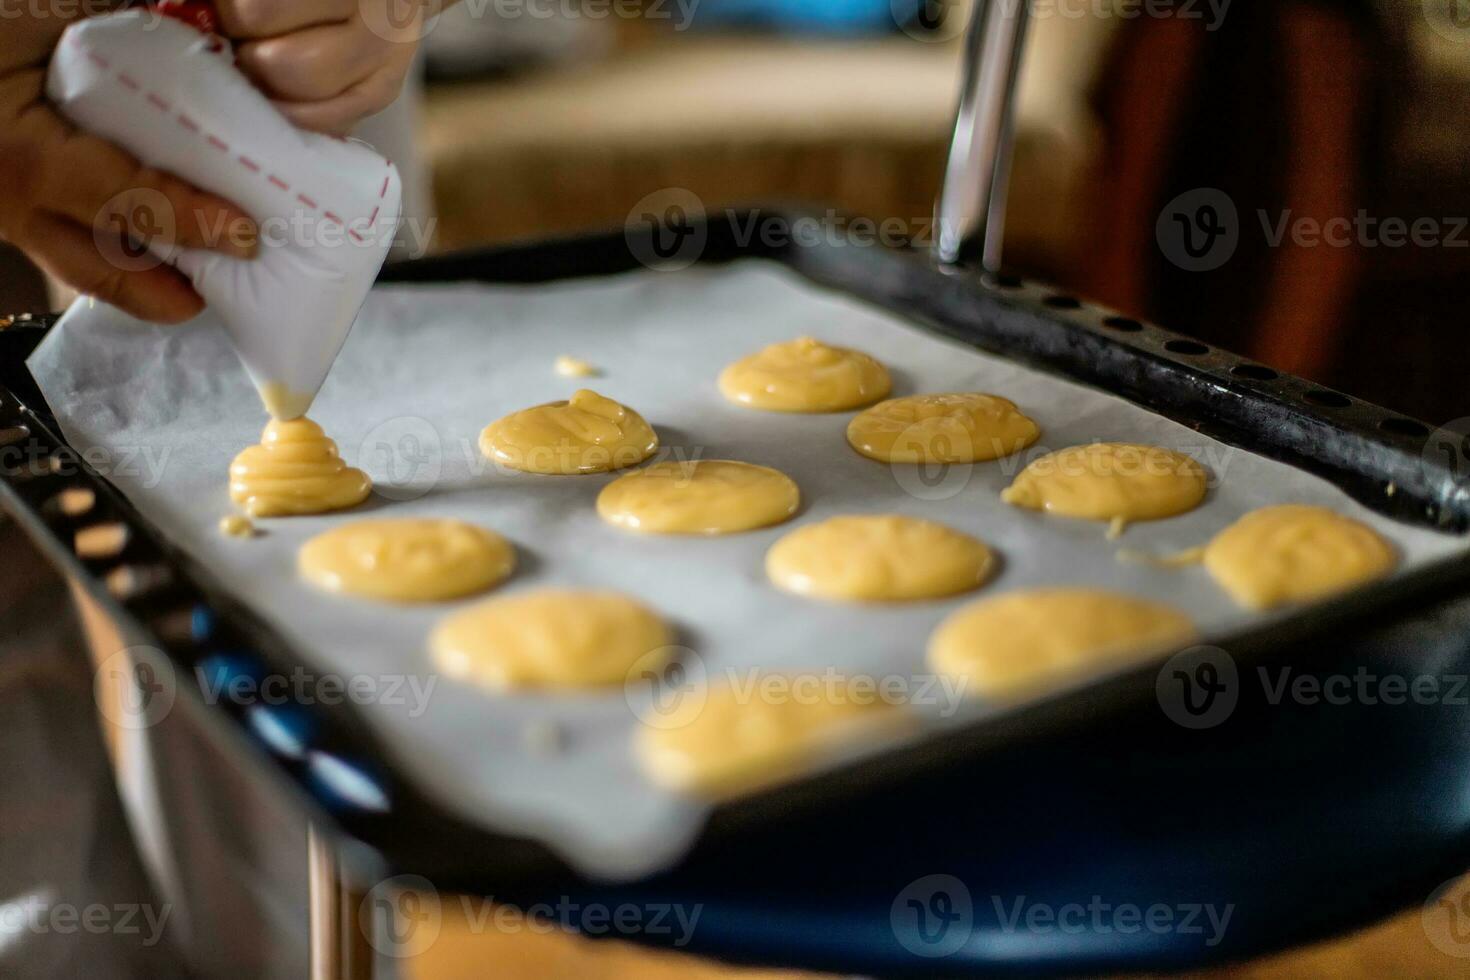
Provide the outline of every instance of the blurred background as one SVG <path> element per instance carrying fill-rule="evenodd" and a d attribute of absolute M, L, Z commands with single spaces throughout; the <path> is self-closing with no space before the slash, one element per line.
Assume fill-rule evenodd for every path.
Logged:
<path fill-rule="evenodd" d="M 1462 109 L 1470 95 L 1470 19 L 1448 0 L 1036 0 L 1020 88 L 1017 141 L 1006 233 L 1007 267 L 1437 424 L 1470 413 L 1470 389 L 1460 380 L 1458 317 L 1470 290 L 1469 130 Z M 463 0 L 424 39 L 424 87 L 410 92 L 394 137 L 378 125 L 365 135 L 417 169 L 421 195 L 410 245 L 443 250 L 621 225 L 644 196 L 671 187 L 693 192 L 711 214 L 732 205 L 798 203 L 894 223 L 904 237 L 925 246 L 957 96 L 959 47 L 969 0 Z M 13 311 L 48 305 L 37 280 L 7 258 L 1 307 Z"/>

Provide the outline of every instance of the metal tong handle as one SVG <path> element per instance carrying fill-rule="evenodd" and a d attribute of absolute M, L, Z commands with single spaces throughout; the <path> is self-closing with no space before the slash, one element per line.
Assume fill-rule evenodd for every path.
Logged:
<path fill-rule="evenodd" d="M 965 39 L 960 98 L 950 151 L 936 208 L 936 258 L 944 265 L 968 264 L 979 258 L 983 270 L 999 271 L 1007 187 L 1012 153 L 1015 92 L 1024 45 L 1031 0 L 975 0 Z"/>

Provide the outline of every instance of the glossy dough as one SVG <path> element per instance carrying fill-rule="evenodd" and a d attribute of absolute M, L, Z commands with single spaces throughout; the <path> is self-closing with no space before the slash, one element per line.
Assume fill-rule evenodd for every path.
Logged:
<path fill-rule="evenodd" d="M 512 413 L 484 428 L 479 439 L 481 452 L 496 463 L 523 472 L 551 475 L 567 475 L 606 472 L 633 466 L 649 458 L 658 448 L 657 434 L 637 412 L 588 389 L 580 389 L 569 400 L 548 403 Z"/>
<path fill-rule="evenodd" d="M 947 596 L 978 587 L 988 576 L 994 561 L 989 550 L 981 541 L 937 523 L 899 515 L 840 516 L 796 529 L 779 540 L 767 553 L 766 566 L 770 581 L 788 592 L 829 599 L 899 601 Z"/>
<path fill-rule="evenodd" d="M 447 674 L 495 690 L 599 687 L 622 684 L 632 669 L 656 669 L 662 665 L 673 636 L 659 615 L 632 598 L 616 592 L 548 589 L 486 601 L 448 617 L 432 633 L 429 644 L 436 663 Z"/>
<path fill-rule="evenodd" d="M 1161 447 L 1120 443 L 1098 443 L 1071 447 L 1039 458 L 1030 463 L 1002 494 L 1002 500 L 1013 505 L 1065 516 L 1099 520 L 1139 521 L 1165 518 L 1191 510 L 1203 500 L 1207 489 L 1207 474 L 1204 468 L 1190 457 Z"/>
<path fill-rule="evenodd" d="M 993 460 L 1020 451 L 1033 443 L 1041 433 L 1039 427 L 1006 398 L 980 393 L 920 394 L 883 401 L 856 416 L 847 428 L 848 443 L 863 456 L 886 463 L 964 463 Z"/>
<path fill-rule="evenodd" d="M 811 337 L 802 337 L 795 340 L 771 345 L 726 367 L 719 376 L 719 389 L 728 400 L 742 406 L 769 411 L 805 413 L 837 412 L 863 407 L 885 397 L 891 389 L 891 380 L 885 367 L 872 357 L 859 351 L 828 345 Z"/>
<path fill-rule="evenodd" d="M 1018 591 L 969 603 L 942 622 L 929 639 L 928 660 L 933 670 L 963 681 L 965 695 L 1005 699 L 1037 693 L 1077 675 L 1085 675 L 1188 644 L 1197 635 L 1189 617 L 1168 606 L 1102 590 L 1075 588 L 1053 588 Z"/>
<path fill-rule="evenodd" d="M 597 510 L 602 519 L 617 526 L 646 533 L 711 535 L 732 533 L 778 524 L 792 517 L 800 503 L 800 490 L 788 476 L 774 469 L 736 461 L 709 460 L 689 462 L 663 461 L 618 478 L 602 490 L 597 499 Z"/>
<path fill-rule="evenodd" d="M 483 528 L 460 521 L 435 519 L 378 519 L 352 522 L 329 530 L 309 540 L 298 552 L 298 569 L 303 578 L 322 589 L 388 601 L 407 602 L 443 601 L 480 592 L 504 580 L 515 567 L 514 549 L 504 538 Z"/>
<path fill-rule="evenodd" d="M 287 421 L 273 420 L 265 427 L 260 444 L 246 448 L 234 458 L 230 468 L 230 497 L 252 517 L 317 514 L 352 507 L 366 499 L 371 490 L 371 480 L 363 471 L 348 466 L 340 459 L 336 445 L 317 424 L 304 417 Z"/>
<path fill-rule="evenodd" d="M 1210 575 L 1243 607 L 1262 610 L 1284 604 L 1319 599 L 1387 575 L 1397 564 L 1396 549 L 1369 526 L 1325 508 L 1301 505 L 1279 505 L 1253 510 L 1215 536 L 1204 549 L 1203 562 Z"/>

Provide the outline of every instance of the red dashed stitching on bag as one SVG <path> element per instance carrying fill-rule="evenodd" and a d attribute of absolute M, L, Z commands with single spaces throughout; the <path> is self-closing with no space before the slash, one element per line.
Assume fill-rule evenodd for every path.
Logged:
<path fill-rule="evenodd" d="M 73 34 L 69 39 L 72 45 L 85 52 L 86 58 L 101 68 L 110 70 L 110 62 L 100 54 L 85 50 L 77 37 Z M 121 85 L 133 92 L 142 92 L 142 87 L 137 80 L 125 72 L 118 71 L 115 78 Z M 185 113 L 180 113 L 174 118 L 181 127 L 195 134 L 201 132 L 199 124 Z M 157 93 L 147 92 L 146 100 L 161 111 L 171 111 L 171 104 Z M 230 152 L 229 145 L 213 134 L 206 134 L 206 140 L 210 146 L 222 152 Z M 253 173 L 260 173 L 262 168 L 257 162 L 241 154 L 236 161 Z M 289 192 L 291 188 L 290 184 L 275 174 L 267 174 L 268 182 L 282 191 Z M 314 211 L 318 209 L 318 203 L 301 192 L 296 195 L 298 202 Z M 345 227 L 345 222 L 332 211 L 323 211 L 323 218 Z M 380 200 L 385 198 L 391 182 L 391 173 L 385 176 L 379 195 Z M 382 209 L 380 205 L 375 207 L 367 223 L 371 226 L 375 223 Z M 349 234 L 355 241 L 365 241 L 364 237 L 352 229 L 348 229 Z M 384 162 L 391 168 L 391 161 Z"/>

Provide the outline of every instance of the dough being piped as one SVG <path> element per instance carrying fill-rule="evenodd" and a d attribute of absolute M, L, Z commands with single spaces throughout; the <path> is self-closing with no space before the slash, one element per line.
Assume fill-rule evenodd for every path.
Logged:
<path fill-rule="evenodd" d="M 487 426 L 480 435 L 479 446 L 485 457 L 512 469 L 536 474 L 565 475 L 605 472 L 631 467 L 649 458 L 658 448 L 657 434 L 637 412 L 588 389 L 580 389 L 569 400 L 548 403 L 512 413 Z"/>
<path fill-rule="evenodd" d="M 783 590 L 801 595 L 840 600 L 902 601 L 942 597 L 976 588 L 986 580 L 994 562 L 989 548 L 974 538 L 935 522 L 899 515 L 838 516 L 785 534 L 767 553 L 766 568 L 770 580 Z"/>
<path fill-rule="evenodd" d="M 712 798 L 730 797 L 799 776 L 844 747 L 902 725 L 907 719 L 900 706 L 871 697 L 855 698 L 840 688 L 830 697 L 825 689 L 798 696 L 793 685 L 777 698 L 763 692 L 759 677 L 743 692 L 730 683 L 717 683 L 706 690 L 703 706 L 687 724 L 667 727 L 642 726 L 635 735 L 635 753 L 645 773 L 658 784 L 674 791 Z"/>
<path fill-rule="evenodd" d="M 1001 495 L 1004 501 L 1013 505 L 1065 516 L 1122 523 L 1166 518 L 1194 509 L 1204 499 L 1208 480 L 1206 470 L 1190 457 L 1161 447 L 1121 443 L 1096 443 L 1071 447 L 1041 457 L 1028 464 Z"/>
<path fill-rule="evenodd" d="M 346 465 L 339 456 L 337 447 L 316 423 L 303 417 L 285 421 L 274 419 L 265 427 L 260 444 L 246 448 L 236 456 L 230 466 L 230 498 L 252 517 L 317 514 L 352 507 L 364 501 L 371 490 L 371 480 L 363 471 Z"/>
<path fill-rule="evenodd" d="M 963 681 L 965 695 L 1007 699 L 1040 692 L 1075 675 L 1118 666 L 1188 644 L 1197 634 L 1189 617 L 1168 606 L 1102 590 L 1075 588 L 1051 588 L 1020 591 L 976 601 L 962 608 L 943 621 L 929 639 L 928 662 L 935 671 Z"/>
<path fill-rule="evenodd" d="M 483 591 L 505 579 L 515 567 L 514 549 L 503 537 L 481 527 L 456 520 L 432 519 L 375 519 L 347 523 L 311 538 L 298 552 L 298 570 L 304 579 L 326 590 L 397 602 L 428 602 L 452 599 Z"/>
<path fill-rule="evenodd" d="M 1037 439 L 1041 429 L 1008 399 L 983 393 L 918 394 L 884 401 L 855 416 L 847 428 L 849 445 L 866 457 L 886 463 L 966 463 L 992 460 L 1023 450 Z"/>
<path fill-rule="evenodd" d="M 688 462 L 664 461 L 618 478 L 602 490 L 597 499 L 598 514 L 607 522 L 630 530 L 660 534 L 727 534 L 778 524 L 792 517 L 800 503 L 800 490 L 788 476 L 774 469 L 736 461 L 712 460 Z"/>
<path fill-rule="evenodd" d="M 1213 578 L 1241 606 L 1262 611 L 1284 604 L 1320 599 L 1387 575 L 1398 563 L 1394 547 L 1369 526 L 1323 507 L 1300 505 L 1276 505 L 1252 511 L 1216 535 L 1204 548 L 1203 563 Z"/>
<path fill-rule="evenodd" d="M 803 413 L 839 412 L 862 407 L 884 398 L 891 389 L 891 381 L 885 366 L 861 351 L 828 345 L 808 336 L 794 340 L 771 345 L 726 367 L 719 376 L 719 388 L 727 400 L 747 407 L 769 411 Z"/>
<path fill-rule="evenodd" d="M 672 639 L 671 631 L 657 614 L 628 596 L 616 592 L 549 589 L 486 601 L 448 617 L 433 631 L 429 644 L 437 665 L 448 674 L 496 690 L 598 687 L 623 684 L 632 668 L 659 669 Z"/>

